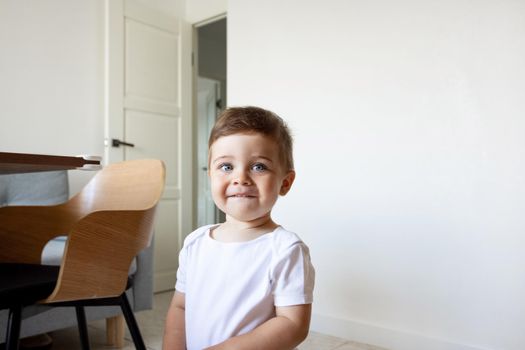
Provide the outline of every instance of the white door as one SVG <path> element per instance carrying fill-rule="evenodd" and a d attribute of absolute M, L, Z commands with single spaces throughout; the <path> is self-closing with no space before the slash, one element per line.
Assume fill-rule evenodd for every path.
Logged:
<path fill-rule="evenodd" d="M 166 184 L 164 193 L 158 207 L 155 229 L 154 264 L 154 291 L 160 291 L 174 288 L 179 252 L 183 238 L 192 230 L 192 178 L 191 67 L 191 27 L 177 19 L 130 0 L 106 0 L 106 7 L 106 146 L 105 161 L 109 163 L 140 158 L 155 158 L 163 160 L 166 166 Z M 114 146 L 112 140 L 130 143 L 135 146 Z"/>

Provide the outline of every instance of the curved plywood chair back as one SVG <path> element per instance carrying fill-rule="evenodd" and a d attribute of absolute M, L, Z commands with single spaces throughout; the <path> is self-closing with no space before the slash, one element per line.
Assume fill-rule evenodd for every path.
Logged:
<path fill-rule="evenodd" d="M 98 173 L 94 177 L 78 194 L 71 199 L 71 204 L 83 209 L 88 212 L 107 210 L 145 210 L 155 205 L 159 199 L 162 193 L 164 184 L 164 166 L 161 161 L 152 159 L 145 159 L 122 162 L 108 165 Z"/>
<path fill-rule="evenodd" d="M 73 226 L 70 232 L 61 266 L 58 283 L 54 291 L 44 302 L 51 302 L 117 296 L 125 290 L 129 267 L 133 259 L 139 252 L 150 244 L 153 232 L 153 223 L 156 206 L 162 195 L 165 177 L 165 168 L 160 160 L 135 160 L 110 165 L 99 172 L 81 192 L 70 200 L 67 205 L 82 216 Z"/>

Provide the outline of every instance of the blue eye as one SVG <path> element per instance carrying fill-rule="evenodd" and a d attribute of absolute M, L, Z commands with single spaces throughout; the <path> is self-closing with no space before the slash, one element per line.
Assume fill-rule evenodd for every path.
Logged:
<path fill-rule="evenodd" d="M 257 163 L 252 166 L 252 170 L 256 172 L 262 172 L 268 169 L 266 165 L 262 163 Z"/>
<path fill-rule="evenodd" d="M 231 164 L 227 163 L 224 163 L 219 165 L 219 169 L 224 172 L 229 172 L 233 170 L 233 166 Z"/>

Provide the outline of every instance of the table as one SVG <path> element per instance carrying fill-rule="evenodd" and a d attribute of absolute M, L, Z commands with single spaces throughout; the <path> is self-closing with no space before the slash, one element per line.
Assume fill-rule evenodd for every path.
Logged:
<path fill-rule="evenodd" d="M 98 170 L 102 168 L 101 161 L 101 157 L 95 156 L 63 156 L 36 154 L 16 153 L 0 152 L 0 175 L 7 174 L 38 172 L 44 171 L 67 170 L 77 169 L 84 170 Z"/>

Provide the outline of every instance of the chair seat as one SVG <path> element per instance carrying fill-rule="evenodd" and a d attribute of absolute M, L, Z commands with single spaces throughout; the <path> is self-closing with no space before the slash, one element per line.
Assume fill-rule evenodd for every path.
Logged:
<path fill-rule="evenodd" d="M 58 266 L 50 266 L 35 264 L 7 263 L 0 263 L 0 309 L 5 309 L 14 304 L 25 305 L 33 304 L 37 301 L 45 298 L 53 292 L 57 281 L 60 267 Z"/>

